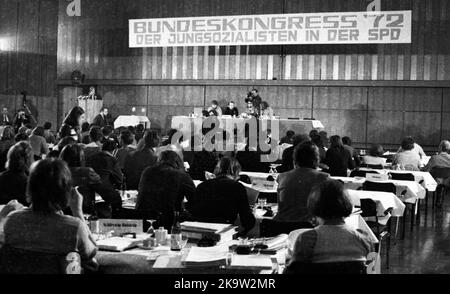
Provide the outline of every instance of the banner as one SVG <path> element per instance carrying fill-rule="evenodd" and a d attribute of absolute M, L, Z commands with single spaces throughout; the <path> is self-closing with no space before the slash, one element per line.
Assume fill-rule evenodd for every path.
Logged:
<path fill-rule="evenodd" d="M 365 12 L 342 12 L 320 13 L 229 16 L 170 18 L 146 19 L 135 19 L 129 20 L 129 48 L 148 47 L 210 46 L 260 45 L 329 44 L 376 44 L 399 43 L 411 43 L 411 11 L 379 11 Z"/>

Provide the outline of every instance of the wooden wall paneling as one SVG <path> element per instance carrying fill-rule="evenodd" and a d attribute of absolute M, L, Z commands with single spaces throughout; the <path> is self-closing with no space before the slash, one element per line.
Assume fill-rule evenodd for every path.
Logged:
<path fill-rule="evenodd" d="M 450 112 L 450 89 L 442 89 L 442 95 L 443 99 L 442 106 L 442 112 Z"/>
<path fill-rule="evenodd" d="M 436 112 L 440 112 L 442 107 L 442 89 L 436 88 L 404 88 L 404 105 L 403 109 L 406 111 Z"/>
<path fill-rule="evenodd" d="M 366 95 L 366 89 L 362 87 L 347 88 L 345 87 L 316 87 L 314 90 L 314 109 L 354 109 L 365 110 L 367 102 Z"/>
<path fill-rule="evenodd" d="M 392 111 L 372 110 L 368 110 L 367 137 L 367 143 L 392 144 L 400 144 L 400 139 L 404 136 L 403 129 L 403 111 Z"/>
<path fill-rule="evenodd" d="M 372 87 L 374 88 L 369 88 L 368 107 L 369 110 L 396 111 L 403 111 L 404 103 L 404 89 L 402 88 L 377 87 Z"/>
<path fill-rule="evenodd" d="M 212 100 L 218 100 L 220 107 L 226 107 L 229 101 L 234 101 L 241 114 L 246 109 L 245 98 L 247 94 L 253 87 L 250 85 L 248 86 L 240 86 L 236 87 L 228 86 L 219 86 L 221 87 L 213 86 L 206 86 L 205 91 L 205 106 L 209 106 Z M 263 93 L 259 92 L 263 95 Z M 261 98 L 265 99 L 264 97 Z"/>
<path fill-rule="evenodd" d="M 322 122 L 326 126 L 326 130 L 331 137 L 331 135 L 350 136 L 354 142 L 364 142 L 366 134 L 366 111 L 356 110 L 336 110 L 314 109 L 314 117 Z"/>
<path fill-rule="evenodd" d="M 441 127 L 441 112 L 405 112 L 404 117 L 404 135 L 409 136 L 407 135 L 413 136 L 416 141 L 420 144 L 435 146 L 439 145 L 441 133 L 440 131 Z"/>

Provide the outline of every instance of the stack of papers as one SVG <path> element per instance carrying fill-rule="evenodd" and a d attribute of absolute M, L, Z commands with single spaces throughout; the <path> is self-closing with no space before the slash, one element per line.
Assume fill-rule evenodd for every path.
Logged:
<path fill-rule="evenodd" d="M 185 230 L 199 231 L 217 233 L 228 230 L 232 226 L 229 224 L 208 223 L 201 222 L 182 222 L 181 225 L 182 229 Z"/>
<path fill-rule="evenodd" d="M 228 252 L 228 246 L 215 246 L 213 247 L 194 247 L 190 248 L 189 252 L 182 261 L 182 264 L 186 266 L 218 266 L 227 264 Z"/>

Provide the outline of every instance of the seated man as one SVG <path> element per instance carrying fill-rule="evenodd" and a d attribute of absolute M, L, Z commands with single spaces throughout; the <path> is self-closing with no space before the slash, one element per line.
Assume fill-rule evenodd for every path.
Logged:
<path fill-rule="evenodd" d="M 282 156 L 282 166 L 280 170 L 284 172 L 287 171 L 294 169 L 293 156 L 294 150 L 296 146 L 304 142 L 312 140 L 311 139 L 308 135 L 304 134 L 298 134 L 300 135 L 295 135 L 293 138 L 293 146 L 290 147 L 284 150 Z"/>
<path fill-rule="evenodd" d="M 274 220 L 286 222 L 304 222 L 310 219 L 307 212 L 307 202 L 309 194 L 314 186 L 327 180 L 329 176 L 325 173 L 318 171 L 317 168 L 319 164 L 319 152 L 318 147 L 311 142 L 307 141 L 297 146 L 294 151 L 294 159 L 295 169 L 285 173 L 279 174 L 277 181 L 278 183 L 278 213 Z"/>
<path fill-rule="evenodd" d="M 234 101 L 230 101 L 228 106 L 225 110 L 224 115 L 229 115 L 235 117 L 239 116 L 239 112 L 237 108 L 235 107 L 235 103 Z"/>
<path fill-rule="evenodd" d="M 354 159 L 355 167 L 357 168 L 360 166 L 361 162 L 358 153 L 355 148 L 352 147 L 352 142 L 350 138 L 346 136 L 346 137 L 341 138 L 344 145 L 344 148 L 348 150 L 352 155 L 353 161 Z"/>
<path fill-rule="evenodd" d="M 221 107 L 219 107 L 217 100 L 213 100 L 211 103 L 211 107 L 208 108 L 208 112 L 209 116 L 222 116 L 222 111 Z"/>
<path fill-rule="evenodd" d="M 428 163 L 423 169 L 423 171 L 427 171 L 428 172 L 434 168 L 435 167 L 437 167 L 450 168 L 450 142 L 446 140 L 443 140 L 439 145 L 439 154 L 435 155 L 432 156 Z"/>
<path fill-rule="evenodd" d="M 424 152 L 422 147 L 414 141 L 413 137 L 409 136 L 404 139 L 405 140 L 411 140 L 413 143 L 413 148 L 412 150 L 413 152 L 418 154 L 421 159 L 426 156 L 425 152 Z M 404 147 L 400 147 L 397 152 L 399 153 L 403 151 L 406 151 L 402 148 Z"/>
<path fill-rule="evenodd" d="M 415 143 L 414 142 L 412 138 L 413 137 L 408 137 L 404 138 L 401 144 L 401 149 L 402 151 L 398 153 L 394 156 L 393 163 L 395 165 L 403 167 L 407 170 L 419 170 L 420 164 L 420 156 L 418 152 L 414 150 Z"/>

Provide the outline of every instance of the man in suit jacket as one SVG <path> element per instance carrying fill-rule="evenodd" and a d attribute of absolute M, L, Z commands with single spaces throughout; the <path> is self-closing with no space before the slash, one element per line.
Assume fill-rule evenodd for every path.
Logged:
<path fill-rule="evenodd" d="M 291 170 L 294 169 L 293 156 L 294 150 L 296 146 L 304 142 L 312 140 L 311 139 L 308 135 L 304 134 L 298 134 L 293 137 L 293 146 L 287 148 L 283 151 L 282 158 L 282 166 L 280 169 L 281 172 L 286 172 Z"/>
<path fill-rule="evenodd" d="M 13 122 L 10 115 L 8 114 L 8 110 L 5 106 L 2 110 L 1 119 L 1 125 L 3 126 L 8 125 L 12 125 Z"/>
<path fill-rule="evenodd" d="M 117 143 L 112 140 L 107 140 L 102 146 L 102 152 L 97 153 L 89 157 L 86 162 L 86 166 L 93 168 L 96 173 L 99 174 L 102 180 L 103 184 L 113 188 L 120 189 L 123 181 L 122 171 L 121 170 L 118 159 L 114 157 L 113 153 L 117 150 Z"/>
<path fill-rule="evenodd" d="M 279 174 L 277 179 L 278 183 L 278 213 L 275 217 L 275 220 L 285 222 L 305 222 L 310 220 L 307 208 L 307 201 L 312 188 L 316 185 L 325 181 L 329 178 L 328 174 L 318 171 L 317 168 L 320 160 L 318 147 L 311 142 L 307 141 L 297 146 L 294 151 L 294 159 L 295 169 L 285 173 Z"/>
<path fill-rule="evenodd" d="M 103 107 L 98 115 L 95 117 L 93 122 L 92 125 L 102 128 L 106 126 L 110 126 L 112 125 L 112 121 L 111 116 L 109 113 L 108 108 L 104 107 Z"/>

